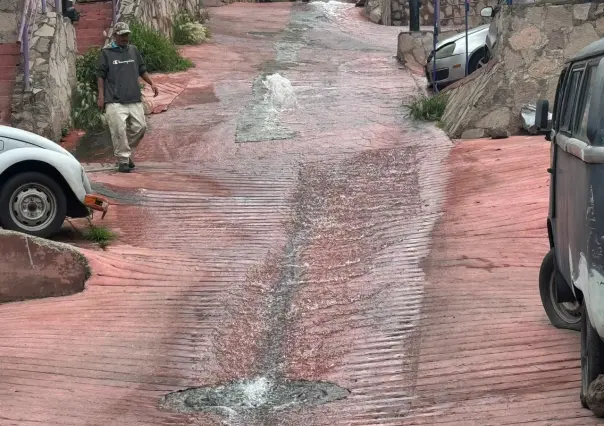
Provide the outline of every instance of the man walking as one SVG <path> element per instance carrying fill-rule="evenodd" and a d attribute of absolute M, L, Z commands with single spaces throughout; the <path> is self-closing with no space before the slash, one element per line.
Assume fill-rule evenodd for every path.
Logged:
<path fill-rule="evenodd" d="M 112 140 L 115 155 L 118 161 L 118 172 L 129 173 L 135 166 L 131 158 L 132 151 L 131 146 L 135 147 L 145 134 L 146 126 L 141 90 L 139 84 L 139 76 L 150 85 L 154 93 L 154 97 L 158 96 L 158 89 L 154 84 L 146 70 L 146 66 L 140 53 L 136 47 L 129 44 L 130 30 L 128 24 L 124 22 L 118 22 L 114 28 L 114 39 L 110 45 L 102 49 L 99 62 L 98 95 L 98 107 L 106 112 L 106 117 Z"/>

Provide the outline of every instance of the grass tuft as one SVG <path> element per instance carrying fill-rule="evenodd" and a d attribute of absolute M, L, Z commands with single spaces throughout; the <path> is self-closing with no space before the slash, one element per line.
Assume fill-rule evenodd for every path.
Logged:
<path fill-rule="evenodd" d="M 443 115 L 447 105 L 448 97 L 447 95 L 440 94 L 432 96 L 427 96 L 423 95 L 415 98 L 407 107 L 409 110 L 409 114 L 414 120 L 423 121 L 440 121 Z"/>
<path fill-rule="evenodd" d="M 86 239 L 99 245 L 103 249 L 107 247 L 114 239 L 115 241 L 116 236 L 113 232 L 102 226 L 90 225 L 85 235 Z"/>

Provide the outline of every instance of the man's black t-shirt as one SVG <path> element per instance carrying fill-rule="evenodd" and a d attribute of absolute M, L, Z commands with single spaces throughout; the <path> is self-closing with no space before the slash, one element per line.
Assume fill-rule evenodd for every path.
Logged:
<path fill-rule="evenodd" d="M 99 62 L 99 76 L 105 80 L 104 89 L 104 97 L 105 103 L 119 103 L 124 104 L 141 102 L 141 91 L 139 83 L 139 76 L 142 76 L 146 71 L 146 66 L 140 53 L 136 47 L 131 44 L 124 48 L 113 45 L 102 49 Z"/>

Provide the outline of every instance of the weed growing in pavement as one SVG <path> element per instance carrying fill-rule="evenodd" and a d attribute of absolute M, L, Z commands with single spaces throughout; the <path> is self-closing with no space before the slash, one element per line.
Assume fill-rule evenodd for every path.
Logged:
<path fill-rule="evenodd" d="M 90 224 L 85 236 L 89 241 L 96 243 L 102 248 L 105 249 L 116 237 L 116 235 L 105 227 Z"/>
<path fill-rule="evenodd" d="M 431 96 L 427 96 L 423 95 L 415 98 L 407 107 L 409 110 L 409 114 L 414 120 L 429 121 L 440 121 L 447 105 L 448 97 L 449 96 L 442 94 Z"/>
<path fill-rule="evenodd" d="M 187 12 L 181 12 L 174 17 L 173 23 L 173 34 L 174 42 L 179 45 L 197 45 L 206 41 L 210 36 L 208 28 L 201 22 L 197 21 L 193 15 Z"/>
<path fill-rule="evenodd" d="M 170 39 L 159 32 L 135 20 L 130 23 L 131 35 L 130 40 L 132 44 L 136 46 L 141 53 L 144 59 L 149 72 L 171 72 L 184 71 L 194 66 L 193 63 L 188 59 L 182 57 L 174 43 Z"/>

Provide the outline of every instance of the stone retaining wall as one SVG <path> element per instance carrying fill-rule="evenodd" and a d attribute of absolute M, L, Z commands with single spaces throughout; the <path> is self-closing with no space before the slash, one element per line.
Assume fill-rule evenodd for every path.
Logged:
<path fill-rule="evenodd" d="M 365 5 L 365 14 L 372 22 L 384 25 L 401 26 L 409 26 L 409 0 L 366 0 Z M 465 15 L 464 4 L 462 0 L 440 0 L 440 23 L 441 27 L 445 27 L 465 25 Z M 471 0 L 468 16 L 468 21 L 471 28 L 488 23 L 488 18 L 481 17 L 480 12 L 485 6 L 495 6 L 498 0 Z M 434 26 L 434 4 L 433 0 L 421 0 L 420 9 L 420 26 Z"/>
<path fill-rule="evenodd" d="M 75 29 L 68 18 L 57 17 L 56 13 L 50 12 L 46 15 L 38 15 L 30 43 L 30 92 L 24 92 L 24 76 L 22 68 L 18 74 L 12 104 L 12 122 L 13 126 L 38 134 L 55 141 L 61 140 L 62 128 L 70 122 L 72 90 L 76 83 L 76 42 Z"/>
<path fill-rule="evenodd" d="M 22 3 L 17 0 L 0 0 L 0 43 L 13 43 L 17 40 L 19 19 Z"/>
<path fill-rule="evenodd" d="M 604 3 L 554 4 L 539 4 L 503 6 L 493 22 L 497 27 L 497 46 L 488 67 L 482 69 L 445 90 L 450 99 L 442 120 L 449 135 L 455 138 L 461 137 L 466 132 L 472 135 L 483 135 L 519 132 L 521 127 L 520 110 L 524 104 L 534 104 L 539 98 L 546 98 L 553 102 L 557 81 L 564 62 L 590 43 L 604 36 Z"/>
<path fill-rule="evenodd" d="M 187 11 L 197 17 L 203 5 L 203 0 L 122 0 L 120 9 L 121 13 L 120 20 L 129 21 L 127 20 L 135 19 L 161 32 L 168 37 L 172 35 L 173 17 L 179 12 Z"/>
<path fill-rule="evenodd" d="M 413 68 L 422 67 L 426 62 L 427 57 L 433 49 L 433 31 L 421 31 L 419 32 L 401 32 L 398 37 L 397 50 L 397 58 L 402 64 L 407 65 Z M 443 40 L 453 35 L 463 31 L 462 29 L 441 29 L 439 40 Z"/>
<path fill-rule="evenodd" d="M 465 24 L 465 13 L 463 0 L 440 0 L 440 23 L 443 27 L 456 25 L 457 26 Z M 391 13 L 392 21 L 391 25 L 398 26 L 407 26 L 409 23 L 409 0 L 391 0 Z M 470 28 L 488 23 L 488 21 L 481 17 L 480 12 L 485 6 L 494 6 L 497 0 L 472 0 L 470 3 L 470 9 L 468 15 L 468 20 Z M 434 25 L 434 2 L 431 0 L 421 0 L 420 11 L 420 25 L 425 26 Z"/>

